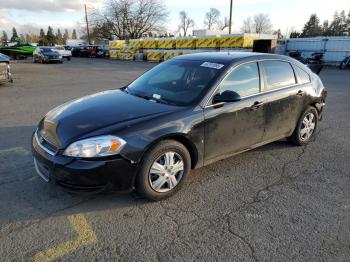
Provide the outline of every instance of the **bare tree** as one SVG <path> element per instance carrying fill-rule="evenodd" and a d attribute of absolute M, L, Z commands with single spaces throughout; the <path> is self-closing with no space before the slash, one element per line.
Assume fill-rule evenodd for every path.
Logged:
<path fill-rule="evenodd" d="M 220 11 L 218 9 L 214 8 L 210 8 L 210 11 L 208 12 L 206 12 L 204 23 L 204 25 L 206 25 L 209 30 L 213 28 L 214 25 L 219 25 L 220 13 Z"/>
<path fill-rule="evenodd" d="M 272 25 L 268 14 L 258 13 L 260 14 L 258 14 L 254 16 L 254 20 L 255 32 L 260 34 L 261 33 L 271 33 L 272 29 Z"/>
<path fill-rule="evenodd" d="M 158 32 L 164 30 L 164 23 L 168 15 L 166 8 L 162 0 L 107 0 L 105 7 L 102 11 L 95 10 L 95 11 L 92 15 L 92 24 L 96 29 L 101 28 L 103 35 L 114 35 L 121 39 L 134 39 L 139 38 L 150 32 Z"/>
<path fill-rule="evenodd" d="M 189 28 L 193 27 L 194 25 L 194 20 L 190 18 L 186 12 L 185 11 L 181 11 L 179 14 L 180 19 L 179 30 L 179 31 L 183 31 L 183 35 L 186 36 Z"/>
<path fill-rule="evenodd" d="M 241 28 L 241 31 L 244 33 L 254 33 L 255 31 L 255 27 L 254 22 L 253 22 L 251 17 L 249 17 L 244 20 L 243 19 L 243 24 Z"/>
<path fill-rule="evenodd" d="M 218 28 L 221 30 L 223 30 L 229 26 L 229 20 L 226 16 L 223 20 L 218 21 Z"/>

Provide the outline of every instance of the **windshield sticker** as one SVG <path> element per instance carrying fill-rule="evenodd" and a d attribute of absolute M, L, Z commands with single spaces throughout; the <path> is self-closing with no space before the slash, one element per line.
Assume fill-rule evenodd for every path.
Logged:
<path fill-rule="evenodd" d="M 211 68 L 218 69 L 218 70 L 222 68 L 223 67 L 225 66 L 222 64 L 207 62 L 203 62 L 205 63 L 201 64 L 202 67 L 206 67 Z"/>
<path fill-rule="evenodd" d="M 153 98 L 156 99 L 160 99 L 162 97 L 158 94 L 153 94 Z"/>

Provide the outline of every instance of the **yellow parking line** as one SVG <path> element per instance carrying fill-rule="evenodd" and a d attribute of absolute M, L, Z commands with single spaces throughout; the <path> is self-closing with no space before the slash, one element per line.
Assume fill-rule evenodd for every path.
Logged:
<path fill-rule="evenodd" d="M 83 214 L 74 215 L 68 216 L 68 220 L 79 236 L 76 239 L 68 241 L 56 247 L 51 248 L 45 251 L 37 253 L 34 259 L 35 262 L 44 262 L 52 261 L 65 255 L 75 250 L 84 245 L 94 244 L 98 240 L 94 232 L 87 222 Z"/>

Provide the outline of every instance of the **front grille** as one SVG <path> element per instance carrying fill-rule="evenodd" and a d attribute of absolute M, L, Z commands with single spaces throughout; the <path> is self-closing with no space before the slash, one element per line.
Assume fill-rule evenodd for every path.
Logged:
<path fill-rule="evenodd" d="M 58 148 L 48 142 L 45 138 L 40 135 L 40 132 L 36 132 L 35 135 L 36 141 L 37 143 L 43 150 L 52 155 L 55 155 L 56 151 L 57 153 Z"/>

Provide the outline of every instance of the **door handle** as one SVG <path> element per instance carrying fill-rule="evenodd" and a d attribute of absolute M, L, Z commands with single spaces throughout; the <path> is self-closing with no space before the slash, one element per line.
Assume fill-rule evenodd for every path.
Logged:
<path fill-rule="evenodd" d="M 253 105 L 249 108 L 251 108 L 251 110 L 256 110 L 260 108 L 264 103 L 260 101 L 255 101 Z"/>
<path fill-rule="evenodd" d="M 305 93 L 305 91 L 299 90 L 296 95 L 299 96 L 303 96 Z"/>

